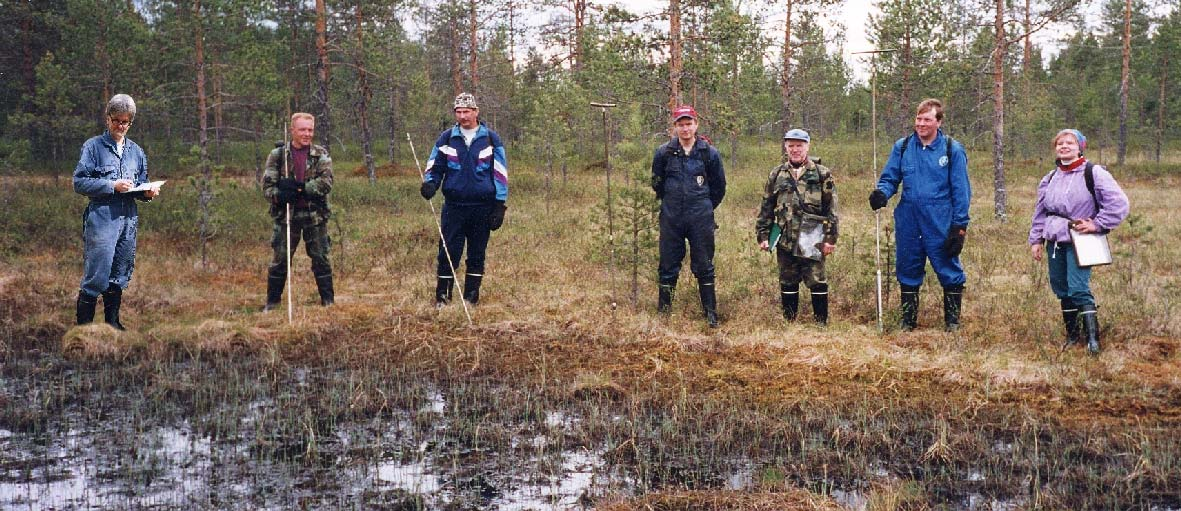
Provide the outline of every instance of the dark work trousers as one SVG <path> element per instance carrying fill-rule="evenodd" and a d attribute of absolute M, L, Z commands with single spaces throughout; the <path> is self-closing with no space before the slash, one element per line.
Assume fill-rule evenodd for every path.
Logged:
<path fill-rule="evenodd" d="M 450 253 L 454 267 L 449 266 L 447 254 L 444 250 L 444 245 L 440 241 L 437 259 L 437 274 L 441 277 L 453 276 L 453 271 L 457 269 L 466 244 L 467 248 L 466 273 L 476 275 L 483 275 L 486 249 L 490 238 L 490 230 L 488 221 L 494 202 L 484 204 L 462 205 L 444 204 L 441 215 L 441 226 L 447 249 Z"/>
<path fill-rule="evenodd" d="M 302 237 L 304 241 L 306 252 L 311 260 L 312 271 L 315 276 L 331 275 L 331 268 L 328 255 L 331 243 L 328 233 L 328 225 L 326 221 L 317 224 L 308 222 L 302 215 L 293 214 L 291 222 L 291 253 L 293 257 Z M 269 272 L 269 276 L 282 279 L 286 278 L 287 266 L 285 259 L 286 251 L 284 240 L 287 228 L 285 222 L 275 222 L 271 244 L 274 252 Z"/>
<path fill-rule="evenodd" d="M 700 282 L 713 282 L 715 277 L 715 269 L 713 261 L 715 246 L 715 226 L 713 210 L 692 215 L 667 215 L 662 212 L 660 216 L 659 263 L 659 280 L 661 284 L 676 284 L 686 251 L 686 240 L 688 244 L 690 259 L 690 270 Z"/>

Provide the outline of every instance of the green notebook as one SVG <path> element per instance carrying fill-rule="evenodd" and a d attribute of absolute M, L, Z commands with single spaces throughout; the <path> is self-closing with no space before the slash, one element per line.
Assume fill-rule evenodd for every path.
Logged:
<path fill-rule="evenodd" d="M 780 227 L 777 223 L 773 223 L 770 232 L 768 249 L 774 254 L 774 250 L 782 234 L 782 231 Z"/>

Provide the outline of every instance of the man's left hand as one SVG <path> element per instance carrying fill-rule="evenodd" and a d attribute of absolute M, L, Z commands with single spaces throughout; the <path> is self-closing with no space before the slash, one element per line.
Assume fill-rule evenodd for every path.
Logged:
<path fill-rule="evenodd" d="M 966 235 L 966 226 L 958 226 L 952 225 L 949 231 L 948 236 L 943 245 L 945 253 L 948 258 L 954 258 L 960 255 L 964 246 Z"/>
<path fill-rule="evenodd" d="M 835 244 L 823 243 L 821 246 L 821 250 L 822 254 L 826 256 L 832 254 L 835 250 Z"/>
<path fill-rule="evenodd" d="M 492 208 L 488 218 L 489 229 L 494 231 L 499 229 L 503 223 L 507 209 L 507 207 L 504 202 L 497 202 Z"/>

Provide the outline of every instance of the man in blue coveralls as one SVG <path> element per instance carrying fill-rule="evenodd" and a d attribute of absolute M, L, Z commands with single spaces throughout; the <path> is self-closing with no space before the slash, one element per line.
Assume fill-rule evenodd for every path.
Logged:
<path fill-rule="evenodd" d="M 505 149 L 499 136 L 479 120 L 479 108 L 473 94 L 461 93 L 454 99 L 453 110 L 456 124 L 440 134 L 426 165 L 427 172 L 420 189 L 421 196 L 430 201 L 441 186 L 445 200 L 441 216 L 443 238 L 440 242 L 437 259 L 436 307 L 441 307 L 451 301 L 454 273 L 467 245 L 466 273 L 462 298 L 470 304 L 478 304 L 484 269 L 486 250 L 491 232 L 500 228 L 505 218 L 508 189 L 508 169 Z"/>
<path fill-rule="evenodd" d="M 963 249 L 969 218 L 969 205 L 971 194 L 965 148 L 942 132 L 943 106 L 938 99 L 926 99 L 918 105 L 914 123 L 914 133 L 897 141 L 876 185 L 869 198 L 873 211 L 883 208 L 904 182 L 902 196 L 894 211 L 896 258 L 896 274 L 901 290 L 901 329 L 910 331 L 917 326 L 918 296 L 925 272 L 925 261 L 929 260 L 943 288 L 945 330 L 956 331 L 959 325 L 965 274 L 958 256 Z"/>
<path fill-rule="evenodd" d="M 675 138 L 656 149 L 652 165 L 652 187 L 661 201 L 659 247 L 659 287 L 658 312 L 665 313 L 670 311 L 673 294 L 685 254 L 685 242 L 689 245 L 691 270 L 697 279 L 703 311 L 710 327 L 718 327 L 715 284 L 714 253 L 714 210 L 725 196 L 726 182 L 722 162 L 718 151 L 703 138 L 697 136 L 698 120 L 694 107 L 685 105 L 674 109 L 672 119 Z"/>

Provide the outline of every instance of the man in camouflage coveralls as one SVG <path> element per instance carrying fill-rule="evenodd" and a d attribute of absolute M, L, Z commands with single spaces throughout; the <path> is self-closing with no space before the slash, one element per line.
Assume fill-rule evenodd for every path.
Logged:
<path fill-rule="evenodd" d="M 783 314 L 787 320 L 794 320 L 798 310 L 800 281 L 804 281 L 810 290 L 814 316 L 817 323 L 826 324 L 828 319 L 828 287 L 824 266 L 825 257 L 834 251 L 838 235 L 837 196 L 831 170 L 808 157 L 810 135 L 802 129 L 793 129 L 784 134 L 784 155 L 782 163 L 771 172 L 766 186 L 756 225 L 756 234 L 760 249 L 770 250 L 772 227 L 777 224 L 782 233 L 776 243 Z M 823 230 L 823 240 L 812 250 L 805 250 L 800 247 L 801 226 L 805 232 Z"/>
<path fill-rule="evenodd" d="M 327 197 L 333 185 L 332 162 L 325 147 L 313 144 L 315 116 L 305 113 L 294 113 L 291 119 L 292 141 L 285 147 L 277 147 L 269 154 L 263 176 L 263 194 L 270 202 L 270 214 L 274 220 L 272 242 L 274 254 L 268 273 L 268 287 L 264 312 L 280 305 L 287 275 L 286 247 L 284 241 L 286 230 L 286 205 L 291 204 L 290 245 L 293 254 L 302 236 L 322 303 L 325 307 L 334 303 L 333 279 L 328 254 L 330 246 L 327 223 L 330 213 Z M 286 152 L 287 176 L 284 175 L 284 152 Z"/>

